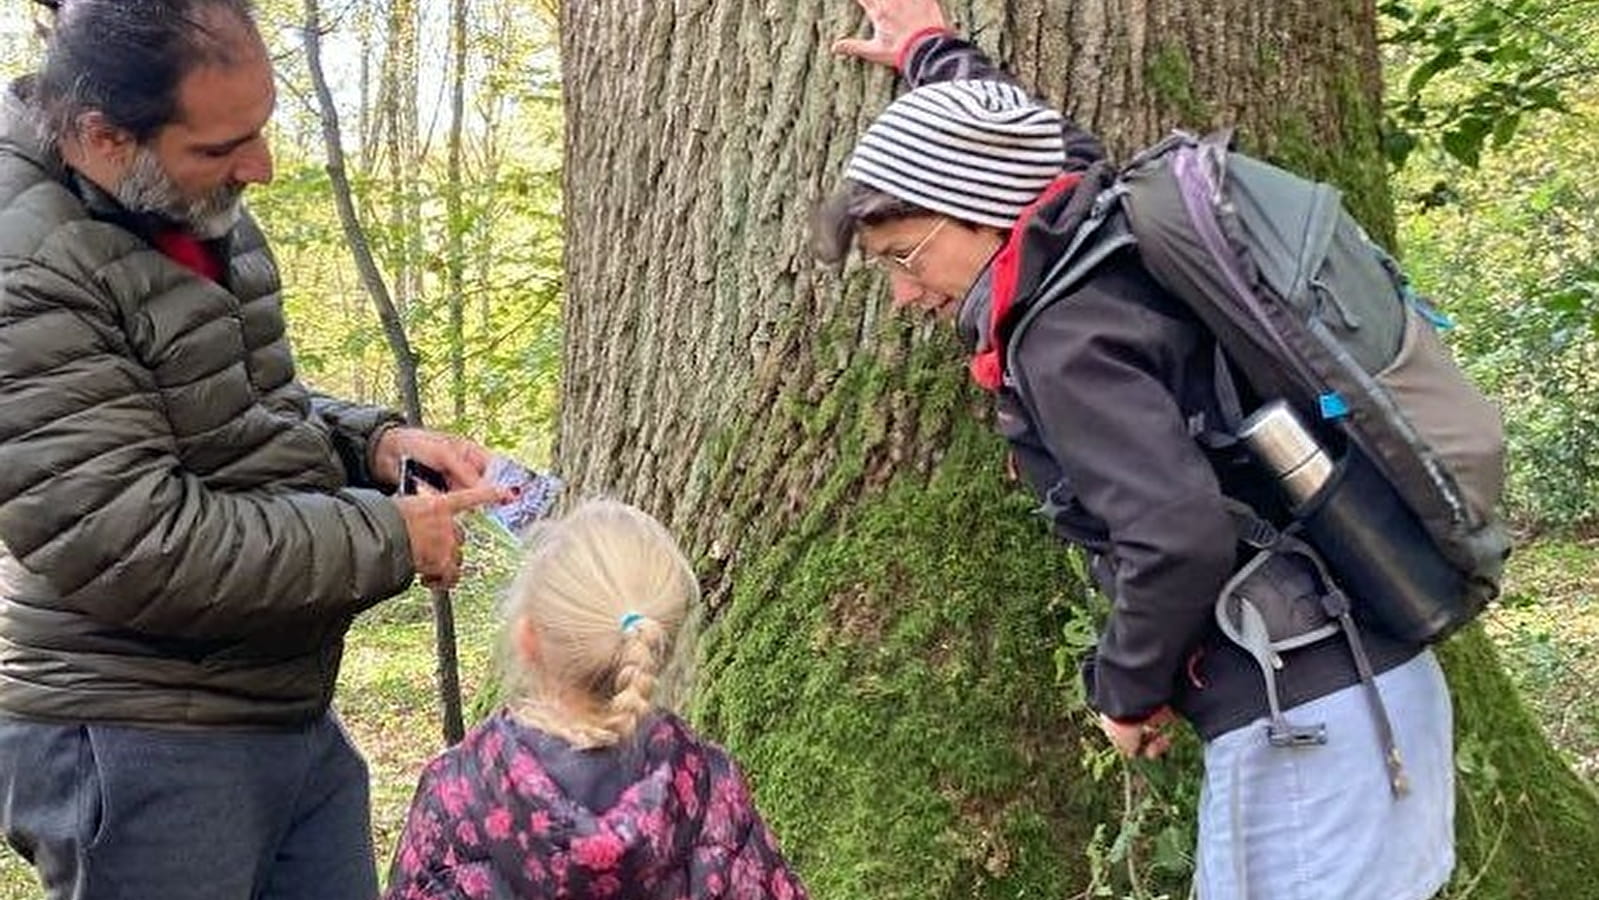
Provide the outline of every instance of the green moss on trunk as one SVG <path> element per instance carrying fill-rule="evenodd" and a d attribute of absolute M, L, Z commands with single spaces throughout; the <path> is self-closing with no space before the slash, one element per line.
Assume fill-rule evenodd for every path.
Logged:
<path fill-rule="evenodd" d="M 1054 656 L 1064 631 L 1093 631 L 1080 579 L 1067 552 L 1031 512 L 1033 501 L 1001 476 L 998 443 L 977 420 L 958 417 L 948 453 L 929 480 L 909 470 L 853 506 L 836 493 L 857 482 L 858 468 L 840 469 L 824 502 L 788 536 L 739 568 L 727 607 L 701 641 L 690 716 L 747 764 L 763 809 L 818 897 L 924 898 L 1054 896 L 1104 878 L 1119 830 L 1128 828 L 1119 799 L 1089 765 L 1102 742 L 1085 725 L 1081 699 L 1058 681 Z M 1475 628 L 1440 649 L 1455 692 L 1460 772 L 1457 873 L 1447 897 L 1504 900 L 1585 896 L 1599 880 L 1599 798 L 1560 761 L 1526 711 L 1487 640 Z M 1199 771 L 1196 752 L 1183 752 L 1159 768 L 1170 802 L 1132 827 L 1148 858 L 1187 854 Z M 868 402 L 876 378 L 859 372 L 841 379 L 848 410 Z M 927 393 L 945 405 L 958 393 L 940 379 Z"/>
<path fill-rule="evenodd" d="M 1155 51 L 1147 63 L 1145 75 L 1155 98 L 1165 107 L 1176 113 L 1178 126 L 1195 127 L 1209 120 L 1212 115 L 1206 104 L 1196 95 L 1193 83 L 1193 69 L 1187 48 L 1180 43 L 1163 42 L 1156 45 Z"/>
<path fill-rule="evenodd" d="M 1458 866 L 1450 897 L 1495 900 L 1590 897 L 1599 895 L 1599 795 L 1569 768 L 1547 741 L 1536 721 L 1528 712 L 1492 646 L 1477 626 L 1440 648 L 1452 688 L 1457 718 L 1457 768 L 1461 779 L 1457 812 Z"/>
<path fill-rule="evenodd" d="M 1085 882 L 1083 855 L 1096 824 L 1110 818 L 1104 793 L 1082 769 L 1080 704 L 1056 682 L 1052 654 L 1065 620 L 1081 608 L 1066 554 L 998 469 L 997 442 L 969 421 L 959 426 L 953 449 L 930 482 L 907 473 L 853 509 L 844 520 L 808 539 L 796 537 L 742 567 L 725 614 L 704 637 L 693 718 L 728 744 L 754 773 L 759 802 L 819 897 L 891 898 L 1057 896 L 1063 885 Z"/>

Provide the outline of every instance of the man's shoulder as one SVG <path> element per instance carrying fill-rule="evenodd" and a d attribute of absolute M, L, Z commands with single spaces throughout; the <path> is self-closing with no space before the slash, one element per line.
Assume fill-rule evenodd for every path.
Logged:
<path fill-rule="evenodd" d="M 40 163 L 10 146 L 0 145 L 0 256 L 25 259 L 34 255 L 50 234 L 65 224 L 86 218 L 82 205 L 66 186 L 52 176 L 51 172 Z"/>
<path fill-rule="evenodd" d="M 85 278 L 138 248 L 138 239 L 121 227 L 91 218 L 80 198 L 45 166 L 7 147 L 0 146 L 0 261 L 7 270 L 36 266 L 50 269 L 75 279 Z"/>

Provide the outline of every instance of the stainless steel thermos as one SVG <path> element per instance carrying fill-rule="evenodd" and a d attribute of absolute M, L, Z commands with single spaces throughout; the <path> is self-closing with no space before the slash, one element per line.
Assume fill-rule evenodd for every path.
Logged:
<path fill-rule="evenodd" d="M 1336 463 L 1286 402 L 1274 399 L 1250 416 L 1240 427 L 1238 435 L 1262 465 L 1278 479 L 1303 530 L 1351 596 L 1357 617 L 1377 619 L 1392 636 L 1425 643 L 1439 639 L 1476 613 L 1468 607 L 1463 576 L 1441 554 L 1407 504 L 1358 447 L 1348 445 Z"/>
<path fill-rule="evenodd" d="M 1334 464 L 1287 403 L 1281 400 L 1273 400 L 1245 420 L 1240 427 L 1238 436 L 1264 466 L 1277 476 L 1287 496 L 1295 506 L 1306 503 L 1327 483 L 1334 471 Z"/>

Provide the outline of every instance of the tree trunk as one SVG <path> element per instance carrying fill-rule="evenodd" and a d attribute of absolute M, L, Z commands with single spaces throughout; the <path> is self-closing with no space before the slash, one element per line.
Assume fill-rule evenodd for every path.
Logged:
<path fill-rule="evenodd" d="M 558 460 L 579 494 L 609 491 L 657 513 L 682 535 L 708 587 L 703 630 L 683 669 L 695 720 L 747 762 L 761 803 L 819 897 L 1059 897 L 1105 884 L 1112 867 L 1135 892 L 1182 889 L 1182 832 L 1153 833 L 1135 804 L 1176 805 L 1171 822 L 1188 816 L 1197 771 L 1180 769 L 1175 795 L 1119 789 L 1089 771 L 1105 757 L 1054 651 L 1090 633 L 1079 570 L 1029 513 L 1034 503 L 1004 479 L 984 400 L 963 381 L 963 363 L 943 329 L 889 316 L 882 281 L 853 264 L 839 277 L 812 264 L 807 251 L 807 215 L 836 183 L 844 154 L 892 92 L 889 73 L 827 56 L 830 39 L 864 29 L 849 0 L 689 0 L 673 4 L 568 0 L 561 24 L 567 103 L 567 337 Z M 970 0 L 949 8 L 962 29 L 1123 156 L 1173 127 L 1237 127 L 1246 147 L 1344 186 L 1353 209 L 1380 235 L 1392 235 L 1392 213 L 1377 136 L 1379 80 L 1371 0 Z M 1480 874 L 1474 897 L 1578 896 L 1598 878 L 1599 804 L 1555 756 L 1522 709 L 1478 632 L 1450 646 L 1466 771 L 1460 812 L 1461 886 Z M 1127 845 L 1154 855 L 1128 859 Z"/>
<path fill-rule="evenodd" d="M 496 258 L 501 249 L 496 243 L 496 230 L 501 220 L 502 194 L 494 189 L 499 183 L 506 153 L 502 140 L 508 80 L 493 74 L 513 69 L 521 76 L 523 61 L 511 51 L 515 17 L 524 11 L 501 2 L 480 7 L 478 17 L 482 48 L 479 58 L 483 60 L 487 73 L 473 94 L 475 163 L 471 178 L 474 185 L 471 239 L 478 298 L 476 314 L 477 327 L 485 334 L 493 333 L 493 271 Z"/>
<path fill-rule="evenodd" d="M 418 146 L 418 6 L 416 0 L 389 0 L 381 109 L 384 131 L 383 151 L 387 170 L 389 194 L 388 225 L 385 243 L 394 299 L 401 314 L 408 314 L 412 303 L 421 297 L 420 244 L 420 158 Z"/>
<path fill-rule="evenodd" d="M 364 2 L 357 5 L 351 16 L 355 19 L 359 52 L 358 96 L 356 139 L 364 154 L 361 163 L 363 170 L 370 169 L 371 149 L 375 144 L 373 137 L 374 106 L 372 84 L 372 60 L 375 52 L 372 30 L 373 16 L 369 5 Z"/>

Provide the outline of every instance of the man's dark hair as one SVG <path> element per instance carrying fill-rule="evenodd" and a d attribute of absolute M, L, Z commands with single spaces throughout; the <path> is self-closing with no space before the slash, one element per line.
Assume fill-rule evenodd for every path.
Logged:
<path fill-rule="evenodd" d="M 178 87 L 185 75 L 204 65 L 234 65 L 240 60 L 241 35 L 256 36 L 251 0 L 34 0 L 56 12 L 47 41 L 45 62 L 35 81 L 34 98 L 42 113 L 41 125 L 46 137 L 56 141 L 75 132 L 80 115 L 98 110 L 111 125 L 128 131 L 138 142 L 144 142 L 178 117 Z"/>
<path fill-rule="evenodd" d="M 842 263 L 852 249 L 857 232 L 863 226 L 877 225 L 896 220 L 929 214 L 928 210 L 859 181 L 847 178 L 843 187 L 829 200 L 819 206 L 813 216 L 811 236 L 813 253 L 823 264 L 836 265 Z"/>

